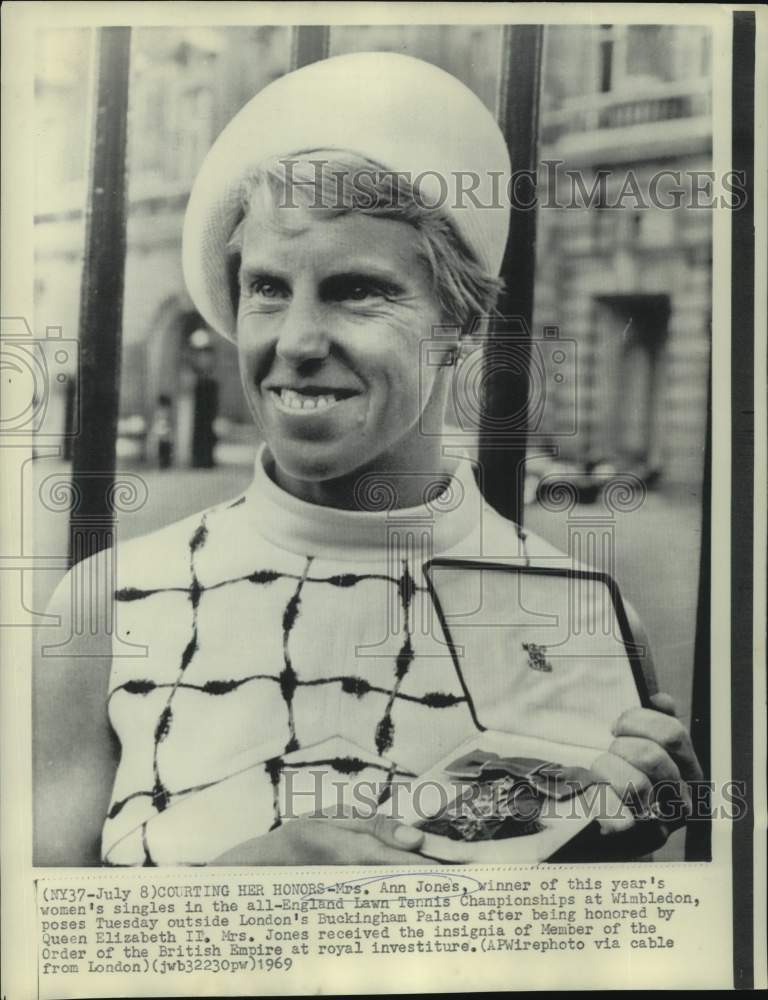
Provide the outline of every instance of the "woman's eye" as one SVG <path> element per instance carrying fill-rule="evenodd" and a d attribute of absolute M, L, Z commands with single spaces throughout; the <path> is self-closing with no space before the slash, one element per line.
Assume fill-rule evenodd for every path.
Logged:
<path fill-rule="evenodd" d="M 369 286 L 361 284 L 351 286 L 347 297 L 356 301 L 360 301 L 372 295 L 377 294 L 377 292 Z"/>
<path fill-rule="evenodd" d="M 388 297 L 388 290 L 377 282 L 361 279 L 343 279 L 330 283 L 326 288 L 326 294 L 329 300 L 341 302 L 345 301 L 358 302 L 363 302 L 373 299 L 383 299 Z"/>
<path fill-rule="evenodd" d="M 268 300 L 273 300 L 283 298 L 286 293 L 286 289 L 278 282 L 265 278 L 255 278 L 247 282 L 246 290 L 249 295 Z"/>

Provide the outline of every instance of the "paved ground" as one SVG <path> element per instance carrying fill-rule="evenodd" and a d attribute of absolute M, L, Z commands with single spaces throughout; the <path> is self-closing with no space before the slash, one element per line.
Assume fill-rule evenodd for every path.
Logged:
<path fill-rule="evenodd" d="M 696 498 L 683 496 L 669 497 L 654 492 L 638 511 L 615 515 L 616 576 L 625 598 L 633 604 L 647 628 L 656 660 L 660 686 L 675 697 L 687 722 L 690 700 L 700 532 L 700 511 Z M 250 468 L 244 464 L 208 471 L 174 470 L 170 473 L 140 468 L 130 469 L 143 477 L 148 489 L 148 502 L 135 513 L 122 515 L 118 528 L 120 539 L 134 537 L 237 494 L 250 481 Z M 68 525 L 67 513 L 51 513 L 39 503 L 39 486 L 49 475 L 68 471 L 62 463 L 47 458 L 32 463 L 30 488 L 25 488 L 24 497 L 34 497 L 33 511 L 36 554 L 49 556 L 65 554 Z M 525 526 L 562 549 L 567 549 L 569 515 L 546 512 L 536 505 L 526 507 Z M 33 608 L 42 610 L 61 575 L 61 571 L 35 572 Z M 664 858 L 680 857 L 682 841 L 679 834 L 665 848 Z M 570 518 L 593 514 L 597 508 L 587 507 L 572 510 Z"/>
<path fill-rule="evenodd" d="M 690 703 L 701 531 L 699 504 L 680 498 L 668 498 L 659 494 L 649 494 L 645 503 L 637 511 L 615 515 L 615 577 L 626 600 L 631 602 L 646 627 L 654 656 L 660 687 L 674 696 L 682 712 L 687 715 Z M 526 526 L 562 549 L 567 549 L 568 519 L 566 515 L 547 512 L 536 506 L 526 508 Z M 570 515 L 574 519 L 591 510 L 578 508 Z"/>

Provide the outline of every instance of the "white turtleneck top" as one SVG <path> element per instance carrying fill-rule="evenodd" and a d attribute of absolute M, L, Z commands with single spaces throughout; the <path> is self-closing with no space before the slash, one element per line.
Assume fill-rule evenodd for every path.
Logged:
<path fill-rule="evenodd" d="M 115 603 L 118 636 L 146 649 L 146 656 L 124 656 L 125 644 L 115 644 L 109 687 L 108 717 L 120 744 L 120 758 L 102 838 L 102 860 L 113 865 L 201 864 L 303 812 L 342 801 L 362 782 L 382 801 L 390 784 L 422 773 L 481 728 L 523 734 L 595 748 L 595 757 L 610 744 L 613 720 L 639 701 L 624 647 L 581 626 L 556 627 L 573 597 L 561 577 L 529 577 L 524 595 L 512 587 L 508 573 L 498 585 L 472 571 L 451 588 L 453 646 L 449 646 L 435 611 L 423 567 L 431 559 L 492 560 L 515 566 L 570 568 L 570 560 L 501 517 L 481 499 L 469 460 L 460 460 L 450 487 L 421 507 L 389 509 L 388 495 L 371 481 L 365 513 L 316 506 L 284 493 L 270 478 L 268 453 L 262 448 L 252 484 L 243 496 L 118 547 Z"/>

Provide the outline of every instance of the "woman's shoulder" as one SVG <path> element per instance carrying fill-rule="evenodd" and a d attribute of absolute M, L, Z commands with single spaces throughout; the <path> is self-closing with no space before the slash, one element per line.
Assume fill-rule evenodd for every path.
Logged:
<path fill-rule="evenodd" d="M 114 551 L 115 577 L 118 589 L 122 587 L 143 585 L 146 589 L 159 589 L 187 585 L 190 573 L 190 550 L 194 545 L 195 536 L 207 522 L 216 508 L 209 508 L 194 513 L 148 533 L 118 543 Z"/>
<path fill-rule="evenodd" d="M 57 614 L 71 605 L 73 589 L 82 591 L 83 587 L 92 584 L 99 587 L 108 579 L 114 583 L 114 592 L 125 588 L 152 590 L 189 586 L 191 557 L 206 541 L 211 528 L 215 530 L 217 548 L 231 535 L 222 521 L 221 514 L 238 501 L 230 501 L 224 504 L 208 507 L 151 531 L 128 539 L 121 539 L 118 532 L 116 544 L 108 549 L 94 553 L 74 565 L 60 581 L 49 603 L 49 614 Z"/>
<path fill-rule="evenodd" d="M 498 513 L 490 504 L 484 501 L 482 509 L 482 522 L 480 526 L 482 558 L 521 561 L 527 565 L 539 564 L 566 568 L 574 566 L 571 557 L 538 534 Z"/>

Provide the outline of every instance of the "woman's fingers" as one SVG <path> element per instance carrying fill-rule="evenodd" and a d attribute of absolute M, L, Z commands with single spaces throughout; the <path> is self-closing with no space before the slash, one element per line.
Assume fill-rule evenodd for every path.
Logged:
<path fill-rule="evenodd" d="M 634 708 L 622 713 L 613 729 L 615 737 L 636 737 L 652 741 L 659 745 L 677 765 L 681 777 L 688 782 L 702 780 L 703 774 L 686 728 L 676 717 L 665 713 L 662 709 Z M 660 703 L 669 706 L 671 700 L 667 696 L 656 695 L 653 699 L 666 699 Z"/>
<path fill-rule="evenodd" d="M 607 782 L 628 809 L 619 818 L 608 816 L 606 821 L 600 820 L 604 829 L 615 833 L 631 824 L 629 817 L 654 816 L 679 820 L 691 812 L 691 794 L 676 762 L 658 741 L 642 736 L 618 736 L 608 749 L 592 766 L 591 770 L 599 778 Z"/>
<path fill-rule="evenodd" d="M 631 806 L 629 789 L 634 788 L 638 790 L 637 794 L 647 802 L 650 791 L 650 784 L 645 775 L 623 759 L 607 751 L 599 757 L 590 768 L 596 779 L 607 784 L 613 793 L 599 797 L 600 813 L 597 818 L 604 833 L 616 833 L 624 831 L 632 827 L 635 821 L 635 811 Z"/>
<path fill-rule="evenodd" d="M 671 808 L 679 819 L 691 812 L 692 800 L 689 788 L 673 758 L 655 741 L 640 737 L 619 737 L 610 745 L 609 752 L 622 759 L 646 777 L 649 783 L 647 798 L 642 804 L 653 813 L 666 815 Z"/>
<path fill-rule="evenodd" d="M 650 700 L 654 708 L 658 711 L 673 717 L 677 717 L 677 710 L 675 701 L 671 696 L 662 692 L 651 695 Z"/>
<path fill-rule="evenodd" d="M 655 785 L 661 782 L 681 782 L 681 773 L 676 763 L 660 744 L 651 739 L 634 736 L 621 736 L 614 740 L 609 748 L 609 752 L 622 759 L 639 771 L 648 779 L 651 785 Z"/>
<path fill-rule="evenodd" d="M 418 850 L 424 841 L 424 833 L 416 828 L 389 818 L 383 815 L 376 814 L 372 819 L 366 822 L 371 823 L 371 834 L 385 844 L 399 850 L 411 851 Z"/>
<path fill-rule="evenodd" d="M 339 827 L 351 832 L 366 834 L 377 839 L 381 844 L 398 851 L 416 851 L 422 845 L 424 838 L 423 832 L 411 826 L 377 813 L 370 817 L 362 818 L 355 817 L 350 811 L 345 815 L 339 816 L 335 810 L 331 821 Z"/>
<path fill-rule="evenodd" d="M 382 831 L 379 837 L 372 832 L 372 822 L 367 820 L 351 821 L 359 826 L 349 826 L 345 820 L 339 822 L 332 820 L 322 824 L 323 828 L 320 833 L 325 843 L 328 858 L 331 863 L 404 866 L 423 863 L 419 855 L 395 841 L 392 831 Z"/>
<path fill-rule="evenodd" d="M 677 717 L 674 700 L 666 693 L 656 693 L 651 698 L 652 708 L 632 708 L 623 713 L 613 727 L 614 739 L 607 753 L 601 756 L 591 769 L 597 776 L 608 782 L 624 803 L 630 805 L 635 816 L 655 815 L 676 825 L 692 812 L 692 795 L 687 783 L 702 780 L 703 774 L 687 731 Z M 604 829 L 615 830 L 617 826 L 608 822 L 603 824 Z"/>

